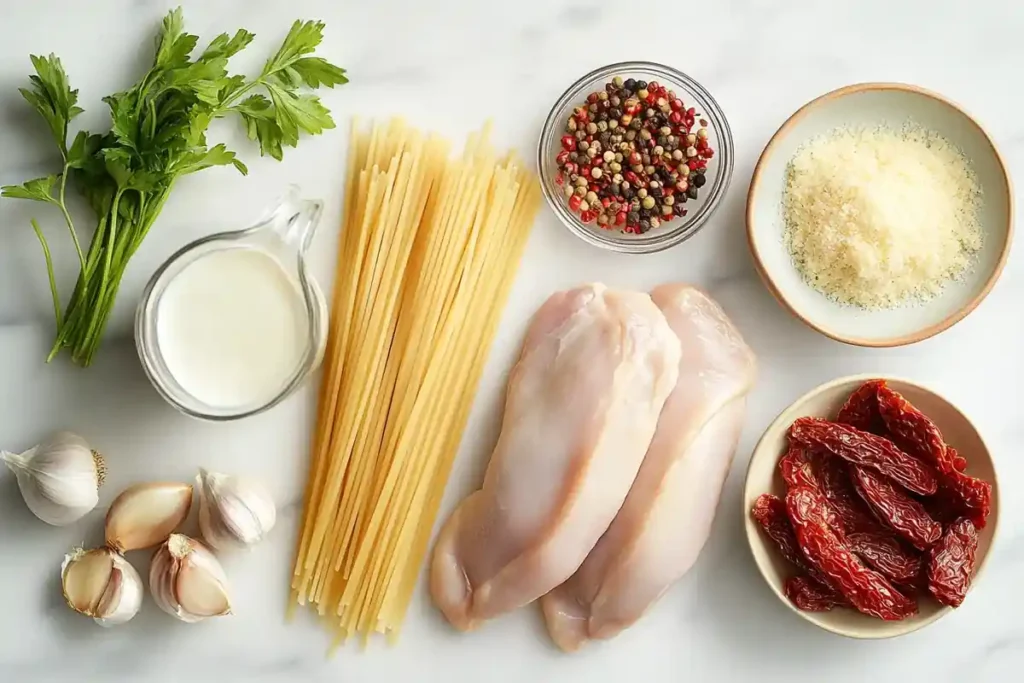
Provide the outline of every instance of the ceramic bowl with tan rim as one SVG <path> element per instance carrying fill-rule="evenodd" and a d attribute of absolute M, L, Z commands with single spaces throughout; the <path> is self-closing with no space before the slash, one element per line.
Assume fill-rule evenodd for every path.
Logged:
<path fill-rule="evenodd" d="M 786 606 L 805 619 L 824 629 L 843 636 L 862 639 L 876 639 L 896 637 L 921 629 L 954 611 L 925 596 L 919 596 L 919 614 L 902 621 L 888 622 L 864 615 L 852 609 L 836 608 L 828 612 L 806 612 L 797 609 L 783 593 L 784 581 L 796 572 L 749 514 L 755 501 L 763 492 L 785 497 L 786 486 L 778 473 L 778 463 L 787 448 L 786 430 L 799 417 L 810 416 L 832 419 L 851 393 L 869 379 L 885 379 L 891 388 L 900 393 L 935 422 L 947 442 L 968 460 L 966 474 L 991 482 L 993 489 L 992 510 L 984 529 L 980 531 L 972 589 L 976 587 L 990 551 L 999 521 L 999 486 L 990 452 L 977 429 L 957 407 L 935 391 L 909 380 L 879 375 L 862 375 L 841 378 L 819 386 L 798 399 L 782 412 L 763 434 L 751 457 L 745 481 L 743 499 L 746 534 L 755 562 L 770 588 Z"/>
<path fill-rule="evenodd" d="M 866 347 L 891 347 L 914 343 L 940 333 L 963 319 L 978 306 L 995 284 L 1008 256 L 1013 230 L 1013 196 L 1007 169 L 993 141 L 978 123 L 955 104 L 937 94 L 907 84 L 866 83 L 846 87 L 814 99 L 791 116 L 774 135 L 763 152 L 754 171 L 748 195 L 746 217 L 748 239 L 755 266 L 769 290 L 784 307 L 809 326 L 838 341 Z M 910 304 L 889 310 L 869 310 L 838 304 L 808 285 L 800 275 L 783 240 L 784 226 L 782 205 L 787 166 L 802 145 L 816 137 L 838 128 L 900 127 L 910 122 L 939 134 L 961 150 L 973 167 L 982 190 L 980 216 L 984 242 L 972 270 L 962 279 L 948 284 L 941 295 L 922 304 Z"/>

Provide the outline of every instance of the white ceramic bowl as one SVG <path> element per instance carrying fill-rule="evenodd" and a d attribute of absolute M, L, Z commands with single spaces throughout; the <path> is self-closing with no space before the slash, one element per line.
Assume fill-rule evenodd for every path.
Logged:
<path fill-rule="evenodd" d="M 914 617 L 899 622 L 886 622 L 849 609 L 837 608 L 829 612 L 806 612 L 797 609 L 783 593 L 783 582 L 795 572 L 749 514 L 757 497 L 766 492 L 784 497 L 786 488 L 776 466 L 786 450 L 788 428 L 797 418 L 807 416 L 833 418 L 851 393 L 869 379 L 883 379 L 935 422 L 948 443 L 968 460 L 966 473 L 990 482 L 993 488 L 992 509 L 985 528 L 980 532 L 973 586 L 977 583 L 990 551 L 999 521 L 999 486 L 991 455 L 978 430 L 956 406 L 934 391 L 911 381 L 882 375 L 860 375 L 840 378 L 817 387 L 798 399 L 782 412 L 763 434 L 751 457 L 744 487 L 743 508 L 747 538 L 756 564 L 771 589 L 787 607 L 811 623 L 836 634 L 859 639 L 876 639 L 896 637 L 921 629 L 953 611 L 928 598 L 919 599 L 920 613 Z"/>
<path fill-rule="evenodd" d="M 869 83 L 849 86 L 817 98 L 793 114 L 775 134 L 763 152 L 753 174 L 747 201 L 747 234 L 754 262 L 767 287 L 785 308 L 813 328 L 834 339 L 859 346 L 890 347 L 914 343 L 939 333 L 963 319 L 981 302 L 995 284 L 1007 258 L 1012 237 L 1013 197 L 1006 167 L 992 140 L 975 120 L 944 97 L 907 84 Z M 800 146 L 814 137 L 841 126 L 866 127 L 882 124 L 898 127 L 910 120 L 941 134 L 964 152 L 977 174 L 983 192 L 981 215 L 984 243 L 975 268 L 964 280 L 948 284 L 942 295 L 924 304 L 879 311 L 870 311 L 834 303 L 802 280 L 783 241 L 782 201 L 786 167 Z"/>

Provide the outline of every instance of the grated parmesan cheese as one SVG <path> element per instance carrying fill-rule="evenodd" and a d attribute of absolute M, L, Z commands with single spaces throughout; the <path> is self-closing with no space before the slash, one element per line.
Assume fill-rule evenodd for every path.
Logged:
<path fill-rule="evenodd" d="M 913 126 L 901 129 L 838 129 L 812 140 L 799 149 L 787 167 L 783 202 L 785 241 L 803 278 L 812 286 L 837 302 L 873 309 L 895 307 L 914 300 L 926 300 L 939 294 L 947 283 L 968 273 L 983 242 L 979 214 L 981 190 L 975 173 L 961 152 L 942 136 Z"/>

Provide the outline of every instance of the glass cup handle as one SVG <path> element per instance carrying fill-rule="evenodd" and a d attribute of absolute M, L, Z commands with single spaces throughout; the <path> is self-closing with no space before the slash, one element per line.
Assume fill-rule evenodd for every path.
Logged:
<path fill-rule="evenodd" d="M 316 231 L 323 209 L 323 203 L 319 200 L 305 200 L 300 198 L 298 186 L 291 185 L 276 207 L 272 211 L 268 221 L 268 227 L 275 232 L 286 245 L 297 250 L 300 256 L 306 252 Z"/>

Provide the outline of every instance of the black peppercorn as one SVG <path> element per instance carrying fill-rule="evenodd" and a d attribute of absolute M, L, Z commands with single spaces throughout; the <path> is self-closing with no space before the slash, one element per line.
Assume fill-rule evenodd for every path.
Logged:
<path fill-rule="evenodd" d="M 634 118 L 630 124 L 630 128 L 638 131 L 642 129 L 642 120 L 638 118 Z"/>
<path fill-rule="evenodd" d="M 579 161 L 579 153 L 574 151 L 569 153 L 568 158 L 571 162 L 576 163 L 580 162 Z"/>
<path fill-rule="evenodd" d="M 634 86 L 636 90 L 647 89 L 648 85 L 647 81 L 640 80 L 634 82 L 636 86 Z M 626 83 L 628 88 L 629 80 Z"/>
<path fill-rule="evenodd" d="M 641 209 L 639 212 L 641 219 L 648 219 L 652 216 L 652 211 L 648 209 Z"/>
<path fill-rule="evenodd" d="M 614 119 L 618 120 L 622 115 L 622 111 L 617 107 L 612 107 L 608 112 L 608 116 Z"/>
<path fill-rule="evenodd" d="M 650 190 L 650 194 L 656 199 L 660 199 L 664 196 L 664 192 L 663 188 L 659 185 L 658 187 L 655 187 Z"/>
<path fill-rule="evenodd" d="M 635 195 L 635 190 L 631 187 L 624 187 L 622 190 L 622 195 L 626 200 L 632 199 Z"/>
<path fill-rule="evenodd" d="M 698 189 L 696 185 L 696 178 L 693 184 L 691 184 L 687 190 L 687 196 L 692 199 L 697 199 L 698 193 Z"/>
<path fill-rule="evenodd" d="M 627 222 L 631 224 L 636 224 L 640 221 L 639 213 L 635 211 L 630 211 L 627 215 Z"/>
<path fill-rule="evenodd" d="M 628 90 L 633 90 L 637 89 L 638 84 L 636 80 L 632 78 L 628 78 L 623 82 L 623 87 Z"/>
<path fill-rule="evenodd" d="M 639 225 L 641 233 L 646 233 L 651 229 L 651 225 L 649 220 L 645 219 L 640 219 Z"/>
<path fill-rule="evenodd" d="M 692 185 L 698 188 L 703 187 L 706 183 L 706 177 L 702 174 L 696 174 L 691 181 Z"/>
<path fill-rule="evenodd" d="M 657 143 L 659 146 L 666 147 L 668 146 L 668 140 L 667 136 L 662 135 L 657 138 Z"/>

